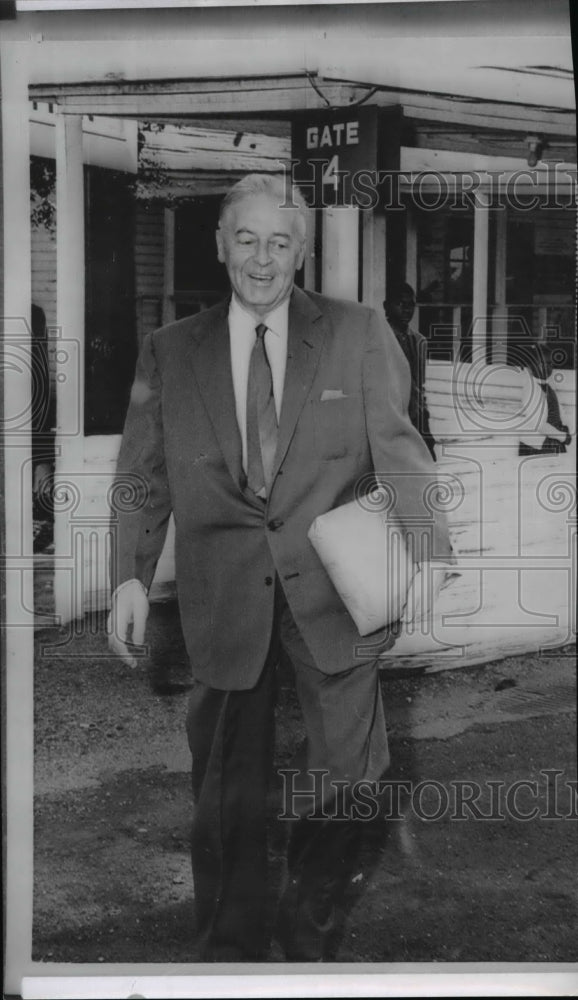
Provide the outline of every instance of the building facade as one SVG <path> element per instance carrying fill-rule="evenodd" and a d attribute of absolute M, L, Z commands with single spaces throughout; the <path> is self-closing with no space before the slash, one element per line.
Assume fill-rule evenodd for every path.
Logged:
<path fill-rule="evenodd" d="M 575 122 L 567 14 L 563 4 L 537 4 L 523 26 L 511 3 L 497 39 L 485 3 L 461 6 L 459 25 L 436 5 L 384 5 L 229 12 L 227 23 L 218 12 L 205 9 L 66 16 L 37 12 L 16 19 L 4 45 L 5 141 L 20 172 L 5 222 L 6 246 L 16 231 L 22 248 L 8 298 L 15 316 L 27 317 L 32 302 L 44 309 L 50 329 L 53 383 L 57 398 L 54 611 L 66 622 L 107 604 L 111 482 L 136 354 L 144 335 L 159 324 L 201 310 L 226 292 L 224 275 L 212 252 L 218 200 L 233 180 L 249 170 L 287 170 L 296 157 L 294 122 L 310 117 L 312 150 L 326 156 L 321 192 L 337 191 L 342 138 L 349 135 L 359 170 L 368 172 L 361 197 L 312 204 L 303 287 L 360 301 L 381 309 L 390 284 L 407 280 L 417 293 L 416 324 L 428 339 L 428 391 L 434 431 L 451 475 L 464 474 L 464 460 L 482 468 L 471 496 L 478 496 L 496 459 L 463 456 L 482 441 L 496 442 L 496 423 L 508 416 L 509 439 L 502 435 L 499 456 L 509 468 L 518 430 L 513 422 L 520 391 L 517 375 L 520 343 L 548 341 L 556 346 L 557 389 L 565 421 L 575 430 L 573 383 L 576 267 Z M 29 229 L 30 195 L 20 169 L 32 159 L 33 177 L 55 168 L 54 215 L 49 226 L 38 211 Z M 485 412 L 464 428 L 459 413 L 472 409 L 464 386 L 471 370 L 484 372 Z M 481 507 L 475 504 L 463 525 L 470 552 L 499 551 L 480 537 Z M 172 576 L 171 536 L 155 579 L 157 597 L 170 593 Z M 371 144 L 361 143 L 362 119 L 379 122 Z M 17 466 L 25 468 L 25 433 Z M 33 188 L 33 210 L 43 195 Z"/>

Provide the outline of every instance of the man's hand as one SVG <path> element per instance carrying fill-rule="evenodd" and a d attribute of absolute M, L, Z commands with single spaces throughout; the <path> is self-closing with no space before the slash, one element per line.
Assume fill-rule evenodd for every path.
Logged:
<path fill-rule="evenodd" d="M 140 645 L 144 644 L 145 628 L 149 610 L 149 602 L 145 589 L 139 580 L 134 579 L 125 582 L 117 588 L 112 597 L 111 610 L 107 622 L 107 632 L 109 636 L 109 648 L 116 655 L 120 656 L 124 663 L 133 668 L 137 666 L 137 659 L 130 651 L 127 645 L 129 630 L 132 624 L 131 645 Z"/>
<path fill-rule="evenodd" d="M 409 588 L 407 600 L 401 620 L 402 625 L 427 620 L 432 616 L 439 593 L 450 581 L 453 577 L 461 575 L 453 565 L 439 561 L 431 561 L 426 563 L 416 564 L 416 570 Z"/>

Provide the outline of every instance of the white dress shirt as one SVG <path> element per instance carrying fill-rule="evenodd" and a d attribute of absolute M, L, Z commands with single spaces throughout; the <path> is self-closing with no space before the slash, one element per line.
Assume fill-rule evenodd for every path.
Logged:
<path fill-rule="evenodd" d="M 280 416 L 285 374 L 287 351 L 289 297 L 269 314 L 260 320 L 245 309 L 233 293 L 228 316 L 232 373 L 236 414 L 242 442 L 242 455 L 243 469 L 247 470 L 247 448 L 246 415 L 248 378 L 251 355 L 256 338 L 256 328 L 261 322 L 268 327 L 265 336 L 265 346 L 272 374 L 273 391 L 278 421 Z"/>

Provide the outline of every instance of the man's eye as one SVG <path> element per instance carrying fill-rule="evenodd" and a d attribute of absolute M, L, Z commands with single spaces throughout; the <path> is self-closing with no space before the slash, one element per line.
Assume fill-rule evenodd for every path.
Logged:
<path fill-rule="evenodd" d="M 274 251 L 280 251 L 288 249 L 289 245 L 290 244 L 286 241 L 281 240 L 277 240 L 272 242 L 271 247 Z"/>
<path fill-rule="evenodd" d="M 253 245 L 255 241 L 250 237 L 239 237 L 237 240 L 238 244 L 244 246 L 249 246 Z"/>

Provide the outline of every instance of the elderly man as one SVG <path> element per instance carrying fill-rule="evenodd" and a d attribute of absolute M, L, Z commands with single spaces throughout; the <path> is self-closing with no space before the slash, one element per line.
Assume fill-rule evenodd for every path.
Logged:
<path fill-rule="evenodd" d="M 112 648 L 131 664 L 136 662 L 126 641 L 133 622 L 133 643 L 143 643 L 149 589 L 172 511 L 176 527 L 176 578 L 183 630 L 194 677 L 188 716 L 188 736 L 193 758 L 194 811 L 192 849 L 198 959 L 209 961 L 263 960 L 267 955 L 270 935 L 267 892 L 266 791 L 272 768 L 275 672 L 282 650 L 291 661 L 307 736 L 306 757 L 291 788 L 305 792 L 291 799 L 287 876 L 275 930 L 288 960 L 323 960 L 358 839 L 358 824 L 331 813 L 333 781 L 348 789 L 361 780 L 379 780 L 389 765 L 388 751 L 376 656 L 394 642 L 387 628 L 361 651 L 359 633 L 306 536 L 315 517 L 354 498 L 357 484 L 374 473 L 393 487 L 398 515 L 406 526 L 425 525 L 424 558 L 449 562 L 452 557 L 445 520 L 434 516 L 425 499 L 434 472 L 426 449 L 407 416 L 411 380 L 405 359 L 387 325 L 371 309 L 298 290 L 293 279 L 305 256 L 305 205 L 279 178 L 252 174 L 235 185 L 224 199 L 217 235 L 218 256 L 227 268 L 233 293 L 228 301 L 148 335 L 142 347 L 119 459 L 119 474 L 142 484 L 141 504 L 118 513 L 118 547 L 113 565 L 114 593 L 109 627 Z M 416 546 L 415 603 L 429 577 Z M 320 793 L 315 781 L 322 771 L 329 779 Z"/>

